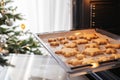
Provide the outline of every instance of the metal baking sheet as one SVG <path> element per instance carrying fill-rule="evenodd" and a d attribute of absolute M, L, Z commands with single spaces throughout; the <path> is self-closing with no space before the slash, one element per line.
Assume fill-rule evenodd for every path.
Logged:
<path fill-rule="evenodd" d="M 65 37 L 78 33 L 79 32 L 84 33 L 82 32 L 91 33 L 98 33 L 100 37 L 101 36 L 102 38 L 106 37 L 104 38 L 108 38 L 113 42 L 111 43 L 120 43 L 119 41 L 120 39 L 120 37 L 111 33 L 108 32 L 101 29 L 82 29 L 82 30 L 66 31 L 62 31 L 50 33 L 46 33 L 36 34 L 36 37 L 40 42 L 48 51 L 60 65 L 61 66 L 68 72 L 71 73 L 77 72 L 81 72 L 81 74 L 86 74 L 86 72 L 91 71 L 95 72 L 108 69 L 112 68 L 116 65 L 120 63 L 119 60 L 115 60 L 104 62 L 101 63 L 99 67 L 95 68 L 91 68 L 91 65 L 85 65 L 77 66 L 73 66 L 67 65 L 65 61 L 67 61 L 65 60 L 67 59 L 62 56 L 57 56 L 59 55 L 55 54 L 55 51 L 60 49 L 62 47 L 61 45 L 58 47 L 51 47 L 48 42 L 48 39 L 51 38 L 62 37 L 60 36 Z"/>

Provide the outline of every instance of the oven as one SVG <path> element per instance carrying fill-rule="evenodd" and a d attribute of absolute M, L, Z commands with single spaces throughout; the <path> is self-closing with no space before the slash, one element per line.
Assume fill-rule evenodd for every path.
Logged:
<path fill-rule="evenodd" d="M 119 23 L 120 15 L 120 1 L 118 0 L 72 0 L 73 5 L 72 6 L 73 11 L 72 16 L 73 14 L 73 19 L 72 23 L 73 25 L 73 29 L 70 31 L 57 32 L 41 34 L 37 34 L 36 38 L 38 39 L 43 46 L 44 47 L 48 50 L 49 53 L 51 53 L 52 57 L 59 63 L 61 67 L 63 67 L 66 71 L 68 73 L 72 76 L 77 76 L 81 75 L 86 77 L 86 80 L 120 80 L 120 61 L 119 59 L 108 62 L 103 62 L 99 64 L 103 66 L 101 66 L 98 68 L 93 69 L 87 68 L 92 65 L 85 65 L 72 67 L 67 65 L 66 64 L 64 61 L 66 59 L 61 60 L 61 57 L 56 56 L 55 52 L 55 48 L 51 49 L 51 47 L 47 41 L 47 39 L 52 37 L 53 38 L 60 37 L 61 35 L 65 37 L 70 35 L 74 33 L 77 33 L 78 30 L 86 30 L 90 29 L 89 31 L 93 30 L 94 33 L 94 31 L 101 34 L 106 35 L 112 38 L 112 39 L 116 39 L 118 42 L 119 44 L 120 38 L 119 28 L 120 22 Z M 60 47 L 56 48 L 59 49 L 59 48 Z M 70 80 L 72 79 L 67 79 Z M 46 44 L 47 42 L 47 46 Z"/>
<path fill-rule="evenodd" d="M 73 29 L 77 29 L 92 28 L 99 28 L 110 32 L 115 34 L 120 35 L 119 27 L 120 25 L 120 20 L 119 22 L 120 16 L 120 1 L 118 0 L 73 0 Z M 114 68 L 116 69 L 112 69 L 99 72 L 91 74 L 87 74 L 86 76 L 90 78 L 88 79 L 95 80 L 120 80 L 120 68 Z"/>
<path fill-rule="evenodd" d="M 98 28 L 106 30 L 115 34 L 116 34 L 120 35 L 119 30 L 120 21 L 119 23 L 120 15 L 120 1 L 118 0 L 73 0 L 73 27 L 74 29 L 89 28 Z"/>

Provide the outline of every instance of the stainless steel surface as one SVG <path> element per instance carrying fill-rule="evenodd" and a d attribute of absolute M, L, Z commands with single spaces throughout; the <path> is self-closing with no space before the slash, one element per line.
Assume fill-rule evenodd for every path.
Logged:
<path fill-rule="evenodd" d="M 114 39 L 119 40 L 120 40 L 120 36 L 114 34 L 104 30 L 96 28 L 95 30 L 100 33 L 108 36 Z"/>
<path fill-rule="evenodd" d="M 88 71 L 96 72 L 99 71 L 110 69 L 116 67 L 118 67 L 120 63 L 120 61 L 118 60 L 113 61 L 111 62 L 103 63 L 99 66 L 101 67 L 95 68 L 93 69 L 88 66 L 82 67 L 72 68 L 64 63 L 64 61 L 63 61 L 57 56 L 56 55 L 52 49 L 51 50 L 50 45 L 49 47 L 45 41 L 49 38 L 53 37 L 53 38 L 57 36 L 66 35 L 66 36 L 72 34 L 72 31 L 65 31 L 63 32 L 59 32 L 49 33 L 37 34 L 36 37 L 40 42 L 49 52 L 60 65 L 69 73 L 72 74 L 76 73 L 78 75 L 83 75 L 88 73 Z M 119 36 L 113 34 L 103 30 L 99 29 L 95 29 L 95 31 L 101 33 L 99 34 L 103 34 L 107 36 L 111 37 L 111 39 L 114 39 L 119 40 L 120 38 Z M 73 33 L 75 32 L 74 30 Z"/>

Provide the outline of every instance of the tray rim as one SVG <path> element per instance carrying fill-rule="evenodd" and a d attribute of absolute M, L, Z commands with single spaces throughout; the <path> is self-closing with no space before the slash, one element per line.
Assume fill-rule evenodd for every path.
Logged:
<path fill-rule="evenodd" d="M 57 61 L 58 64 L 60 64 L 60 66 L 62 66 L 65 69 L 66 72 L 68 72 L 68 73 L 75 73 L 79 71 L 84 71 L 86 69 L 86 71 L 91 70 L 93 71 L 94 69 L 91 69 L 89 68 L 89 65 L 87 67 L 84 67 L 84 68 L 80 68 L 81 69 L 77 68 L 77 69 L 72 69 L 66 65 L 62 60 L 60 60 L 60 58 L 58 56 L 56 56 L 56 54 L 53 54 L 54 52 L 50 49 L 50 47 L 48 47 L 43 41 L 42 39 L 39 38 L 39 36 L 44 34 L 62 33 L 62 32 L 67 32 L 70 31 L 69 29 L 68 31 L 55 31 L 55 32 L 36 33 L 35 36 L 38 40 L 43 45 L 44 48 L 46 48 L 48 52 L 51 54 L 52 57 Z M 99 29 L 99 28 L 87 28 L 87 29 L 78 29 L 78 30 L 87 30 L 87 29 L 94 29 L 96 32 L 99 32 L 99 33 L 103 34 L 116 40 L 120 40 L 120 36 L 117 35 L 109 32 L 102 29 Z M 71 30 L 71 31 L 77 31 L 77 30 Z M 119 63 L 119 60 L 118 60 L 118 63 Z M 96 69 L 100 67 L 95 68 Z M 102 67 L 102 66 L 99 66 Z M 117 63 L 116 63 L 117 64 Z M 79 69 L 79 70 L 78 70 Z"/>

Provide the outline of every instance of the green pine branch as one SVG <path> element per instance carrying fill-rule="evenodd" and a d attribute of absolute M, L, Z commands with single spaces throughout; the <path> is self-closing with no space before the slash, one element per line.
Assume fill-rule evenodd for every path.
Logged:
<path fill-rule="evenodd" d="M 1 3 L 0 1 L 0 35 L 4 35 L 6 38 L 6 42 L 3 46 L 2 44 L 2 48 L 8 51 L 8 55 L 10 53 L 25 54 L 28 53 L 28 54 L 32 53 L 41 55 L 42 54 L 40 50 L 40 45 L 38 41 L 33 37 L 31 32 L 28 29 L 27 31 L 17 30 L 19 26 L 13 26 L 13 24 L 14 24 L 16 20 L 24 20 L 23 15 L 20 14 L 22 13 L 15 13 L 15 12 L 17 8 L 18 7 L 10 6 L 6 6 L 14 1 L 10 0 L 5 0 L 4 5 L 4 7 Z M 10 64 L 7 63 L 7 60 L 2 57 L 4 57 L 3 55 L 5 54 L 1 55 L 0 56 L 0 65 L 4 66 L 5 64 L 6 66 Z M 23 36 L 29 36 L 29 37 L 25 39 L 21 39 L 19 38 Z"/>

